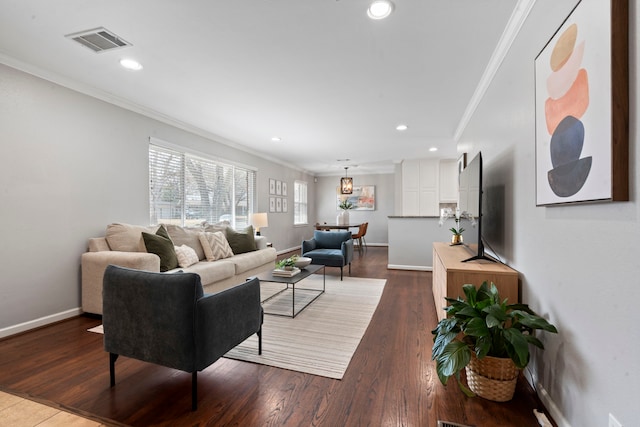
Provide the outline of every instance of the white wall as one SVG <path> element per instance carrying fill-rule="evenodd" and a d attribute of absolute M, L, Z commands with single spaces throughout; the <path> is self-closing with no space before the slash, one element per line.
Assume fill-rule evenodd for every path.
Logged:
<path fill-rule="evenodd" d="M 0 137 L 2 152 L 0 159 L 0 206 L 2 278 L 0 282 L 0 336 L 76 313 L 80 303 L 80 256 L 86 250 L 88 237 L 103 236 L 107 224 L 114 222 L 149 224 L 148 169 L 148 141 L 151 136 L 198 151 L 258 168 L 258 209 L 268 211 L 268 178 L 287 180 L 290 190 L 289 213 L 269 214 L 269 226 L 264 232 L 277 249 L 299 246 L 303 236 L 308 234 L 304 227 L 293 228 L 293 180 L 298 179 L 313 183 L 313 178 L 300 172 L 218 143 L 46 81 L 0 64 Z M 310 209 L 314 209 L 314 187 L 309 187 Z"/>
<path fill-rule="evenodd" d="M 637 303 L 640 298 L 640 268 L 637 245 L 640 234 L 640 215 L 638 207 L 638 73 L 638 9 L 636 1 L 630 1 L 630 202 L 607 203 L 552 207 L 535 207 L 534 63 L 534 59 L 575 4 L 575 0 L 538 1 L 458 145 L 459 151 L 474 155 L 481 149 L 484 159 L 485 183 L 502 194 L 504 204 L 502 236 L 491 243 L 505 261 L 520 272 L 523 300 L 558 327 L 559 335 L 546 334 L 542 336 L 547 350 L 537 353 L 530 367 L 541 392 L 561 426 L 599 427 L 608 425 L 608 414 L 612 413 L 625 427 L 638 425 L 640 417 L 640 371 L 637 367 L 640 342 L 637 329 L 640 319 Z"/>
<path fill-rule="evenodd" d="M 394 190 L 396 178 L 394 174 L 371 174 L 367 175 L 353 175 L 355 186 L 366 185 L 374 185 L 376 199 L 375 210 L 371 211 L 362 210 L 349 210 L 350 223 L 356 223 L 369 222 L 366 238 L 367 244 L 388 244 L 388 215 L 394 215 Z M 340 175 L 318 177 L 315 184 L 316 204 L 315 217 L 310 216 L 309 221 L 312 225 L 316 222 L 322 223 L 335 224 L 338 212 L 336 189 L 340 181 Z M 353 234 L 358 230 L 352 229 Z"/>

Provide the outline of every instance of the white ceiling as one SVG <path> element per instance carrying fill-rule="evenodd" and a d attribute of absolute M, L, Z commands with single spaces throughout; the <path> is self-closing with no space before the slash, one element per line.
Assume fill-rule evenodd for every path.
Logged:
<path fill-rule="evenodd" d="M 283 162 L 316 175 L 340 174 L 348 164 L 350 174 L 392 171 L 393 164 L 405 158 L 456 157 L 454 136 L 517 3 L 513 0 L 395 0 L 396 10 L 387 20 L 373 21 L 365 13 L 370 0 L 62 0 L 0 0 L 0 61 L 145 114 L 181 123 L 182 127 Z M 97 54 L 65 37 L 65 35 L 104 26 L 134 46 Z M 136 58 L 145 68 L 138 72 L 127 71 L 118 64 L 122 57 Z M 410 127 L 405 133 L 394 130 L 402 122 Z M 282 138 L 282 142 L 271 142 L 273 135 Z M 431 146 L 440 149 L 435 154 L 428 151 Z"/>

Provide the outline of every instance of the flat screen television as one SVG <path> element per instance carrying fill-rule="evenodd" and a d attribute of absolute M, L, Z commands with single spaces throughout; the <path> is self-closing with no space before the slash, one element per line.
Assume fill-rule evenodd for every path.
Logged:
<path fill-rule="evenodd" d="M 473 229 L 477 230 L 477 250 L 475 255 L 463 261 L 465 262 L 482 259 L 493 261 L 493 259 L 485 255 L 485 250 L 482 235 L 482 179 L 483 171 L 482 156 L 479 152 L 459 175 L 459 209 L 472 217 L 476 224 Z"/>

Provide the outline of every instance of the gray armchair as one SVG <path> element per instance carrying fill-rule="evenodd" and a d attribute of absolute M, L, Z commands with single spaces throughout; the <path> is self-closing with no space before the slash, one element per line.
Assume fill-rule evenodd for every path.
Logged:
<path fill-rule="evenodd" d="M 302 242 L 301 252 L 303 257 L 308 257 L 312 259 L 312 264 L 318 264 L 327 266 L 340 267 L 340 278 L 343 279 L 343 267 L 349 265 L 349 274 L 351 274 L 351 264 L 353 257 L 353 241 L 350 231 L 336 231 L 338 232 L 315 230 L 313 238 Z"/>
<path fill-rule="evenodd" d="M 115 362 L 120 355 L 192 373 L 192 410 L 197 410 L 197 374 L 254 333 L 259 334 L 258 354 L 262 349 L 261 327 L 263 320 L 263 312 L 260 302 L 259 280 L 255 278 L 231 288 L 215 294 L 204 294 L 199 275 L 192 273 L 159 273 L 136 270 L 109 265 L 104 273 L 103 303 L 104 347 L 110 354 L 110 379 L 111 387 L 115 386 Z"/>

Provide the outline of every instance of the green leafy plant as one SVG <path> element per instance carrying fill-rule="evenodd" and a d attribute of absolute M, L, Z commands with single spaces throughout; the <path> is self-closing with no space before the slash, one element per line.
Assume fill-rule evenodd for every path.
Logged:
<path fill-rule="evenodd" d="M 459 228 L 453 227 L 449 229 L 454 235 L 461 235 L 465 230 L 465 229 L 459 226 L 459 221 L 456 221 L 457 227 Z"/>
<path fill-rule="evenodd" d="M 293 255 L 292 257 L 284 259 L 281 260 L 276 262 L 276 268 L 283 269 L 286 267 L 294 267 L 299 257 L 298 255 Z"/>
<path fill-rule="evenodd" d="M 469 396 L 475 395 L 460 381 L 460 371 L 470 363 L 472 351 L 479 360 L 487 356 L 502 358 L 510 358 L 519 369 L 525 368 L 530 360 L 529 343 L 544 350 L 542 342 L 534 336 L 535 330 L 542 330 L 557 334 L 557 328 L 549 323 L 530 309 L 527 304 L 507 304 L 507 300 L 501 301 L 497 289 L 493 283 L 489 286 L 485 280 L 479 289 L 469 283 L 462 286 L 466 299 L 444 298 L 451 304 L 446 308 L 447 318 L 441 320 L 433 331 L 434 341 L 431 358 L 436 361 L 436 370 L 441 383 L 445 385 L 450 377 L 455 376 L 462 391 Z"/>
<path fill-rule="evenodd" d="M 340 209 L 345 210 L 349 210 L 355 208 L 355 205 L 352 203 L 347 199 L 344 200 L 338 205 Z"/>
<path fill-rule="evenodd" d="M 449 208 L 445 208 L 441 210 L 441 215 L 439 220 L 439 224 L 441 227 L 448 218 L 454 218 L 456 226 L 449 229 L 454 235 L 459 236 L 466 230 L 460 226 L 461 219 L 466 219 L 470 221 L 473 226 L 475 226 L 475 220 L 471 214 L 465 211 L 461 211 L 457 206 L 455 210 Z"/>

